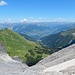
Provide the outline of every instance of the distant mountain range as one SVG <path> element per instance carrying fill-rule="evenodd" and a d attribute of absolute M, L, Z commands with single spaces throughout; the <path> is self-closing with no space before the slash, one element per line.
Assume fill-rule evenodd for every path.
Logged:
<path fill-rule="evenodd" d="M 56 49 L 56 51 L 60 49 L 64 48 L 75 43 L 75 28 L 73 29 L 72 29 L 65 31 L 60 32 L 52 35 L 46 36 L 42 38 L 41 37 L 41 42 L 46 46 L 51 48 Z"/>
<path fill-rule="evenodd" d="M 73 28 L 75 28 L 75 23 L 73 22 L 67 23 L 69 22 L 36 22 L 34 23 L 0 23 L 0 29 L 4 28 L 8 28 L 16 32 L 24 35 L 25 34 L 31 37 L 36 40 L 37 40 L 45 36 L 46 36 L 57 33 L 63 31 Z"/>

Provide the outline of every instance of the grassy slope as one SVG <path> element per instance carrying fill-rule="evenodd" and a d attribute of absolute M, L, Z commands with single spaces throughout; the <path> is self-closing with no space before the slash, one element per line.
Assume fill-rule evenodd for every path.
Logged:
<path fill-rule="evenodd" d="M 35 46 L 39 47 L 41 46 L 35 43 L 36 42 L 29 41 L 20 35 L 8 29 L 3 29 L 5 30 L 0 30 L 0 41 L 3 42 L 4 45 L 7 52 L 8 52 L 11 57 L 14 56 L 19 56 L 21 59 L 26 60 L 25 58 L 25 54 L 29 51 L 27 50 L 33 49 L 31 50 L 35 50 Z"/>

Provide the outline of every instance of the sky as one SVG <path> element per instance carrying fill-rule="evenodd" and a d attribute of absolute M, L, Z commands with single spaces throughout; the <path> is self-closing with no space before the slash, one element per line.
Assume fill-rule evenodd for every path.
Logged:
<path fill-rule="evenodd" d="M 64 21 L 62 22 L 67 21 L 74 21 L 75 23 L 75 0 L 0 0 L 0 22 L 27 22 L 25 21 L 34 22 L 40 22 L 45 21 L 43 22 L 48 21 L 48 22 L 55 21 L 60 21 L 60 22 Z"/>

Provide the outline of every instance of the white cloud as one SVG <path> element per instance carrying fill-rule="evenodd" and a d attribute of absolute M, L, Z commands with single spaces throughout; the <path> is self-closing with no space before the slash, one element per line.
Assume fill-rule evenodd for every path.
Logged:
<path fill-rule="evenodd" d="M 32 19 L 33 19 L 33 17 L 29 17 Z"/>
<path fill-rule="evenodd" d="M 27 19 L 21 19 L 23 20 L 19 20 L 22 22 L 27 22 Z"/>
<path fill-rule="evenodd" d="M 8 21 L 11 21 L 11 18 L 9 18 Z"/>
<path fill-rule="evenodd" d="M 62 18 L 59 18 L 59 20 L 62 20 Z"/>
<path fill-rule="evenodd" d="M 43 19 L 41 17 L 38 19 Z"/>
<path fill-rule="evenodd" d="M 65 18 L 57 18 L 60 20 L 65 20 Z"/>
<path fill-rule="evenodd" d="M 0 0 L 0 6 L 7 5 L 7 3 L 6 2 L 2 0 L 1 2 Z"/>

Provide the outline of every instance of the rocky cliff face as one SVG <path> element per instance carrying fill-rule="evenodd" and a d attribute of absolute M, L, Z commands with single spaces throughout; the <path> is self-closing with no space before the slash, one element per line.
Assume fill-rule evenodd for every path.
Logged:
<path fill-rule="evenodd" d="M 39 73 L 42 73 L 38 75 L 44 74 L 42 75 L 46 74 L 44 75 L 74 75 L 75 73 L 75 44 L 72 45 L 57 52 L 53 54 L 42 60 L 38 63 L 30 68 L 28 69 Z M 66 64 L 65 65 L 65 63 L 66 63 Z"/>
<path fill-rule="evenodd" d="M 19 74 L 19 73 L 24 71 L 24 70 L 28 68 L 29 67 L 25 64 L 23 64 L 23 63 L 12 59 L 6 52 L 2 44 L 0 42 L 0 75 L 15 75 Z"/>
<path fill-rule="evenodd" d="M 35 65 L 31 67 L 29 67 L 25 64 L 24 64 L 20 61 L 13 60 L 6 52 L 2 44 L 0 42 L 0 75 L 75 75 L 75 44 L 72 45 L 57 52 L 53 54 L 42 60 L 38 63 Z"/>

